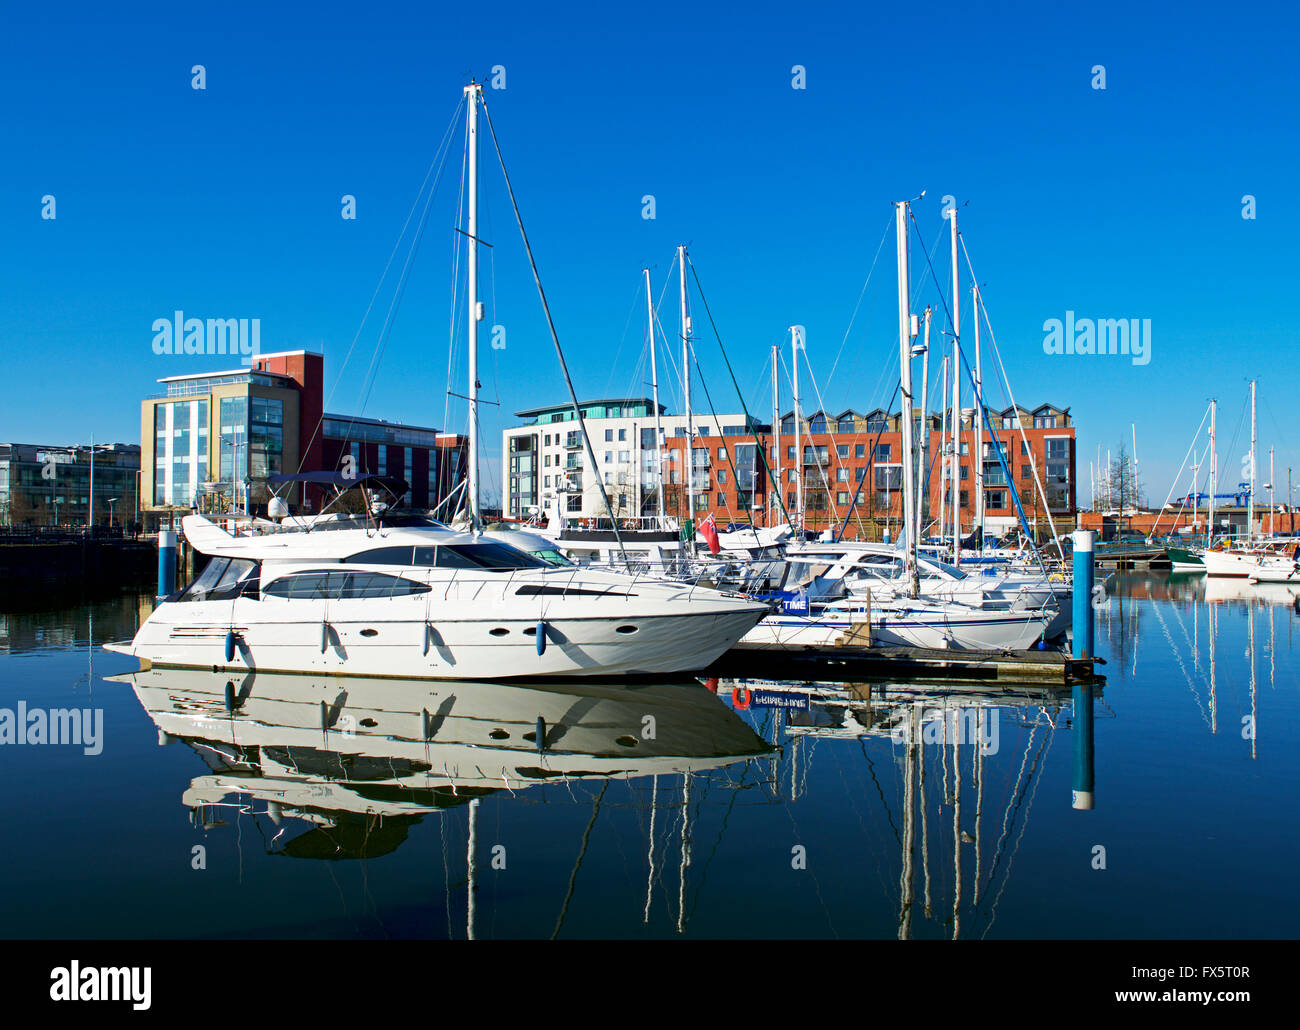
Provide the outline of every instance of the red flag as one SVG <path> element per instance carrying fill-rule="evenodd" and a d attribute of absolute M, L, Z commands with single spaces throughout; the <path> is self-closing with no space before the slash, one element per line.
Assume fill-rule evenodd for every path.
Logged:
<path fill-rule="evenodd" d="M 700 525 L 699 530 L 699 534 L 704 538 L 708 545 L 711 553 L 716 554 L 721 550 L 718 532 L 716 526 L 714 516 L 711 512 L 707 517 Z"/>

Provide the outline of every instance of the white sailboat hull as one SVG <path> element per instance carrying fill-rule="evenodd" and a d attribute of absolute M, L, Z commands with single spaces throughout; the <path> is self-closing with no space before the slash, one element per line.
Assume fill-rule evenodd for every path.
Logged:
<path fill-rule="evenodd" d="M 953 606 L 914 607 L 870 611 L 870 637 L 872 646 L 902 646 L 934 649 L 981 650 L 1027 650 L 1043 635 L 1045 618 L 1036 612 L 987 611 Z M 743 637 L 738 647 L 780 650 L 833 647 L 859 624 L 864 614 L 838 609 L 807 616 L 780 614 L 769 616 Z"/>

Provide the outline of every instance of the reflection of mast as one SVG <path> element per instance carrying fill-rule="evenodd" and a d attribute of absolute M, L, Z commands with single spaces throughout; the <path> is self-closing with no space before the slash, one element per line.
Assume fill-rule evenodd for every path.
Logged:
<path fill-rule="evenodd" d="M 468 827 L 467 876 L 467 939 L 475 940 L 475 907 L 477 884 L 476 852 L 478 807 L 480 802 L 478 798 L 474 798 L 469 803 Z"/>
<path fill-rule="evenodd" d="M 654 845 L 655 823 L 657 804 L 658 776 L 654 775 L 652 782 L 652 794 L 648 838 L 649 842 L 648 857 L 648 863 L 649 869 L 647 883 L 646 901 L 643 922 L 648 924 L 651 905 L 653 880 L 654 876 Z"/>
<path fill-rule="evenodd" d="M 922 747 L 919 757 L 919 772 L 921 815 L 922 847 L 922 864 L 924 888 L 924 911 L 927 918 L 932 917 L 930 876 L 928 862 L 928 826 L 925 787 L 925 752 Z"/>
<path fill-rule="evenodd" d="M 903 852 L 900 879 L 900 921 L 898 935 L 899 940 L 911 939 L 912 912 L 914 889 L 913 855 L 915 844 L 915 802 L 913 787 L 917 766 L 917 744 L 919 721 L 918 707 L 914 704 L 908 715 L 905 757 L 904 810 Z"/>
<path fill-rule="evenodd" d="M 974 887 L 972 901 L 974 907 L 978 907 L 980 892 L 981 850 L 980 841 L 980 833 L 982 821 L 983 770 L 984 744 L 982 733 L 977 733 L 973 752 L 973 772 L 976 788 L 976 809 L 974 833 L 975 864 Z"/>
<path fill-rule="evenodd" d="M 1248 619 L 1248 650 L 1250 657 L 1250 693 L 1251 703 L 1250 726 L 1251 754 L 1252 760 L 1257 759 L 1257 725 L 1256 721 L 1257 707 L 1257 685 L 1255 651 L 1255 606 L 1254 601 L 1250 600 L 1247 605 Z"/>
<path fill-rule="evenodd" d="M 954 772 L 954 798 L 953 821 L 955 873 L 954 878 L 953 923 L 952 939 L 956 940 L 960 935 L 960 907 L 962 888 L 962 869 L 960 815 L 961 809 L 961 771 L 959 745 L 960 729 L 960 713 L 957 713 L 957 718 L 954 722 L 952 749 Z M 947 711 L 945 706 L 945 725 L 947 722 Z"/>
<path fill-rule="evenodd" d="M 1217 605 L 1207 603 L 1207 624 L 1209 636 L 1210 692 L 1211 733 L 1217 735 L 1217 687 L 1216 664 L 1216 623 Z"/>
<path fill-rule="evenodd" d="M 683 809 L 681 847 L 681 861 L 679 875 L 679 914 L 677 924 L 677 930 L 679 934 L 684 932 L 685 923 L 684 910 L 686 871 L 690 863 L 689 830 L 690 780 L 690 774 L 686 772 L 683 776 Z"/>

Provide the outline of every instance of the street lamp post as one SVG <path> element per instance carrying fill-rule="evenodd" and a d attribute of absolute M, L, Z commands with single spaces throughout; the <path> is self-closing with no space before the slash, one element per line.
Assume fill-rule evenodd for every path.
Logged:
<path fill-rule="evenodd" d="M 109 527 L 111 531 L 114 527 L 114 518 L 113 505 L 121 498 L 108 498 L 107 502 L 109 506 L 110 514 L 110 522 Z"/>

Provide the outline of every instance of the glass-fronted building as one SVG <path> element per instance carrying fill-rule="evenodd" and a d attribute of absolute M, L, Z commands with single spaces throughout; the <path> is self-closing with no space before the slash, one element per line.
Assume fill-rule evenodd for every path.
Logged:
<path fill-rule="evenodd" d="M 93 522 L 96 527 L 127 528 L 135 521 L 141 450 L 140 446 L 116 443 L 93 447 L 93 477 L 91 447 L 9 443 L 0 445 L 0 525 L 15 527 L 30 526 L 84 527 Z"/>
<path fill-rule="evenodd" d="M 403 478 L 410 485 L 402 503 L 422 509 L 436 507 L 464 479 L 466 438 L 427 427 L 324 412 L 323 356 L 305 350 L 257 355 L 251 368 L 173 376 L 158 380 L 166 391 L 142 402 L 142 507 L 150 518 L 150 526 L 170 523 L 189 511 L 262 511 L 271 495 L 267 479 L 281 473 L 355 470 L 358 474 L 377 473 Z M 278 491 L 294 510 L 319 511 L 326 497 L 319 487 Z"/>

